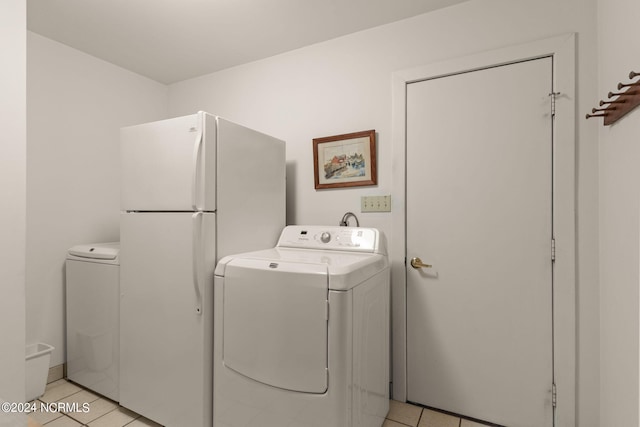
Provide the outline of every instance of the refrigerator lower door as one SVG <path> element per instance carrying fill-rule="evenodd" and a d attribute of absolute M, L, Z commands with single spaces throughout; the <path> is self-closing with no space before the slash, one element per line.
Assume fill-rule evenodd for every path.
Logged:
<path fill-rule="evenodd" d="M 121 294 L 120 401 L 121 405 L 165 426 L 210 426 L 212 422 L 212 391 L 213 273 L 215 265 L 215 213 L 121 213 Z"/>

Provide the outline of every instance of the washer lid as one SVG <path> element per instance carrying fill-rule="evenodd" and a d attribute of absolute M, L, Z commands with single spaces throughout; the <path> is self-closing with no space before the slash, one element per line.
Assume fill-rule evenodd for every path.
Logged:
<path fill-rule="evenodd" d="M 99 243 L 78 245 L 73 247 L 68 250 L 69 255 L 85 258 L 107 260 L 113 260 L 117 258 L 120 246 L 119 242 L 115 242 L 111 243 Z"/>
<path fill-rule="evenodd" d="M 253 259 L 233 259 L 226 267 L 223 292 L 223 362 L 225 366 L 249 378 L 271 386 L 293 391 L 311 393 L 325 393 L 328 387 L 327 359 L 328 343 L 328 283 L 326 265 L 295 263 L 280 261 L 267 262 Z"/>
<path fill-rule="evenodd" d="M 273 262 L 299 263 L 305 265 L 317 264 L 326 270 L 329 277 L 329 288 L 333 290 L 347 290 L 351 289 L 389 267 L 388 259 L 386 255 L 375 253 L 363 253 L 343 251 L 323 250 L 292 248 L 275 248 L 224 257 L 218 263 L 215 270 L 215 276 L 225 276 L 227 265 L 234 260 L 241 259 L 251 259 L 261 261 L 264 267 Z"/>

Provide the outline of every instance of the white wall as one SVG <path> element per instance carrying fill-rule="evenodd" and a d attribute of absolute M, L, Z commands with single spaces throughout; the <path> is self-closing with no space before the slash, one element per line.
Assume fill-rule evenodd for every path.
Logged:
<path fill-rule="evenodd" d="M 360 195 L 391 194 L 391 74 L 395 71 L 469 54 L 572 32 L 578 33 L 577 110 L 581 116 L 596 97 L 596 0 L 521 0 L 486 0 L 467 2 L 439 11 L 298 50 L 253 63 L 170 85 L 170 116 L 188 114 L 200 109 L 221 115 L 286 140 L 288 164 L 288 223 L 337 224 L 345 211 L 354 211 L 363 225 L 379 227 L 391 238 L 392 214 L 360 214 Z M 577 122 L 577 160 L 578 253 L 577 314 L 577 425 L 584 427 L 599 427 L 599 359 L 598 216 L 597 133 L 585 120 Z M 378 187 L 315 191 L 313 185 L 312 138 L 371 129 L 378 131 Z M 486 102 L 500 102 L 500 93 Z"/>
<path fill-rule="evenodd" d="M 0 399 L 11 402 L 23 401 L 25 396 L 25 240 L 26 186 L 26 0 L 5 0 L 0 5 L 0 56 L 2 65 L 0 70 L 0 129 L 2 136 L 0 144 L 0 228 L 0 333 L 1 340 L 0 361 Z M 5 418 L 9 415 L 0 412 L 0 424 L 4 424 Z"/>
<path fill-rule="evenodd" d="M 639 396 L 639 357 L 638 344 L 639 326 L 640 236 L 640 139 L 640 110 L 635 110 L 612 126 L 604 127 L 601 119 L 590 119 L 589 129 L 599 133 L 600 165 L 600 258 L 601 262 L 600 283 L 601 339 L 601 426 L 639 426 L 638 404 Z M 605 99 L 609 91 L 617 91 L 617 82 L 629 82 L 628 75 L 631 70 L 640 72 L 638 60 L 640 45 L 636 30 L 640 14 L 640 3 L 636 0 L 598 0 L 599 65 L 598 97 L 590 101 L 594 107 L 600 99 Z"/>
<path fill-rule="evenodd" d="M 27 342 L 43 341 L 55 347 L 51 360 L 52 366 L 65 362 L 64 263 L 67 249 L 76 244 L 119 240 L 119 127 L 167 118 L 167 87 L 163 85 L 33 33 L 28 32 L 28 71 L 27 224 L 26 259 L 27 319 L 26 336 Z"/>

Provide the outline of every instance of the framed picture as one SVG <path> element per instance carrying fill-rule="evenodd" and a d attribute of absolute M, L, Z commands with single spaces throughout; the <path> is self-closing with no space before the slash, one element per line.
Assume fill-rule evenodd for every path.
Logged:
<path fill-rule="evenodd" d="M 353 133 L 313 139 L 313 146 L 315 189 L 335 188 L 373 185 L 377 185 L 375 129 Z"/>

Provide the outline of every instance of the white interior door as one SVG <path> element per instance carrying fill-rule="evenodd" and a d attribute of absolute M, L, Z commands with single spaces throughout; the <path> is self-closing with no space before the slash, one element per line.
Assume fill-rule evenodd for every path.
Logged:
<path fill-rule="evenodd" d="M 553 425 L 552 392 L 553 372 L 552 299 L 553 276 L 551 255 L 552 235 L 552 121 L 549 94 L 552 90 L 552 58 L 537 59 L 407 84 L 407 371 L 407 396 L 410 401 L 502 425 L 539 427 Z M 415 256 L 433 268 L 413 268 L 408 263 Z"/>

